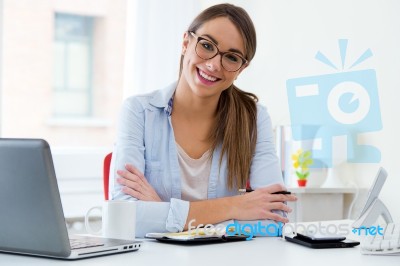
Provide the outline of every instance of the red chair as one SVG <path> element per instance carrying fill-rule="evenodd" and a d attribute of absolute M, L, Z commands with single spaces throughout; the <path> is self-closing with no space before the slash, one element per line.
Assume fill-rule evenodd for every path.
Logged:
<path fill-rule="evenodd" d="M 104 192 L 104 196 L 105 200 L 108 200 L 109 198 L 109 180 L 110 166 L 112 157 L 112 153 L 110 153 L 106 155 L 104 159 L 103 170 L 103 180 Z"/>

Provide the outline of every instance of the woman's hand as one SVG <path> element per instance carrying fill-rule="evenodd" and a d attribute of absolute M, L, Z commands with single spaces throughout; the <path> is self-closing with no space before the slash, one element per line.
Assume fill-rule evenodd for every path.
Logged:
<path fill-rule="evenodd" d="M 125 165 L 126 170 L 117 170 L 117 174 L 121 177 L 117 178 L 118 183 L 123 186 L 122 190 L 124 193 L 129 195 L 140 200 L 147 201 L 157 201 L 161 202 L 162 201 L 152 186 L 148 182 L 142 173 L 136 168 L 130 164 Z"/>
<path fill-rule="evenodd" d="M 235 201 L 234 215 L 235 219 L 242 220 L 270 219 L 280 222 L 287 223 L 289 220 L 285 217 L 271 211 L 274 210 L 281 210 L 287 212 L 291 212 L 291 208 L 290 208 L 283 202 L 292 201 L 296 201 L 297 199 L 296 195 L 272 194 L 272 193 L 280 191 L 286 191 L 286 189 L 283 185 L 279 184 L 275 184 L 270 186 L 254 190 L 255 191 L 246 194 L 234 197 Z"/>

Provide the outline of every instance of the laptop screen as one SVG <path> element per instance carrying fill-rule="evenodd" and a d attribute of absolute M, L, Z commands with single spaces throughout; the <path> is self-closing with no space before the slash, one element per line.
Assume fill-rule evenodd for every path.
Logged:
<path fill-rule="evenodd" d="M 68 256 L 70 252 L 69 240 L 56 179 L 50 148 L 46 141 L 39 139 L 6 139 L 2 138 L 0 144 L 0 250 L 21 253 L 29 253 L 59 256 Z"/>

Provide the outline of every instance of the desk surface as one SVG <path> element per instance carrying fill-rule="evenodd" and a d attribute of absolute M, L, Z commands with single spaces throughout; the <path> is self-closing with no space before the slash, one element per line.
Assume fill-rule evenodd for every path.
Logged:
<path fill-rule="evenodd" d="M 24 256 L 0 253 L 0 265 L 36 265 L 40 266 L 53 265 L 73 266 L 86 265 L 100 266 L 105 265 L 172 265 L 176 266 L 183 265 L 203 265 L 212 261 L 212 265 L 268 265 L 271 263 L 278 263 L 275 265 L 304 265 L 319 266 L 322 264 L 326 266 L 352 265 L 373 266 L 383 265 L 387 266 L 394 265 L 398 266 L 400 260 L 399 256 L 383 256 L 361 255 L 359 246 L 352 248 L 324 249 L 316 250 L 287 242 L 281 238 L 271 237 L 261 237 L 248 241 L 224 243 L 190 246 L 160 243 L 155 240 L 144 240 L 143 246 L 139 251 L 75 261 L 65 261 L 36 257 Z"/>

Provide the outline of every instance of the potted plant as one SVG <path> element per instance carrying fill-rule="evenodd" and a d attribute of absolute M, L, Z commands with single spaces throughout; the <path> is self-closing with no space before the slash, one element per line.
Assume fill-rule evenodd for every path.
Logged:
<path fill-rule="evenodd" d="M 304 151 L 300 148 L 297 152 L 292 155 L 293 165 L 296 174 L 298 178 L 297 182 L 300 187 L 302 187 L 306 186 L 307 180 L 308 177 L 310 173 L 309 170 L 309 166 L 313 164 L 313 159 L 311 158 L 312 154 L 311 151 Z"/>

